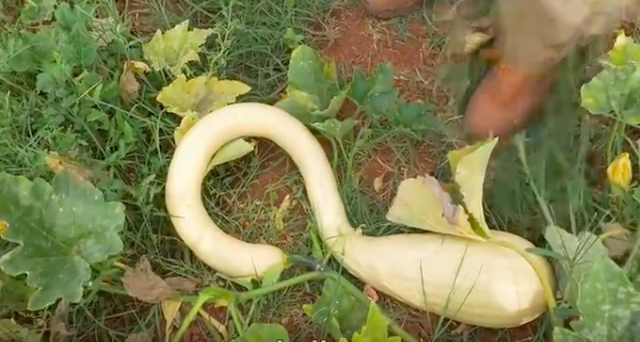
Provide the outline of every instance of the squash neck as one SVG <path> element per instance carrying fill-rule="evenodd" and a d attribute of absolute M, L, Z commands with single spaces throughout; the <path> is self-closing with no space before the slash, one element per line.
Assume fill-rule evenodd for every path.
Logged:
<path fill-rule="evenodd" d="M 189 151 L 189 166 L 197 168 L 199 177 L 183 181 L 188 182 L 187 186 L 200 193 L 203 179 L 208 172 L 207 167 L 213 156 L 226 144 L 239 138 L 256 137 L 270 140 L 285 151 L 299 169 L 304 182 L 311 207 L 322 239 L 331 246 L 333 239 L 352 235 L 356 232 L 349 223 L 333 170 L 325 153 L 320 144 L 305 125 L 282 109 L 261 103 L 237 103 L 222 108 L 205 116 L 186 133 L 177 149 L 199 147 L 196 151 Z"/>

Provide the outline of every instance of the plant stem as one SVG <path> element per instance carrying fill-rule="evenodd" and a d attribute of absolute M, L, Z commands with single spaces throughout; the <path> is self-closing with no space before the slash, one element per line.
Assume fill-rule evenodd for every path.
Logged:
<path fill-rule="evenodd" d="M 244 301 L 252 299 L 257 297 L 261 297 L 285 288 L 299 284 L 305 282 L 313 280 L 322 279 L 326 277 L 326 272 L 319 272 L 311 272 L 282 281 L 276 283 L 272 285 L 263 287 L 257 289 L 239 293 L 236 294 L 235 299 L 238 301 Z"/>
<path fill-rule="evenodd" d="M 240 334 L 245 329 L 236 325 L 242 324 L 238 314 L 236 304 L 245 301 L 264 296 L 282 289 L 310 281 L 328 278 L 332 278 L 341 283 L 347 291 L 351 293 L 355 298 L 368 305 L 370 301 L 358 288 L 338 273 L 334 271 L 314 271 L 297 276 L 293 278 L 278 282 L 272 285 L 244 292 L 226 292 L 232 297 L 229 301 L 229 307 L 236 329 Z M 201 292 L 173 338 L 171 342 L 179 342 L 190 324 L 192 323 L 202 306 L 206 303 L 210 301 L 219 299 L 214 292 Z M 391 330 L 405 341 L 410 342 L 419 342 L 391 319 L 385 315 Z"/>
<path fill-rule="evenodd" d="M 550 211 L 543 197 L 540 193 L 535 185 L 534 180 L 532 176 L 527 162 L 525 149 L 524 144 L 524 138 L 522 133 L 515 138 L 516 145 L 518 149 L 518 155 L 521 162 L 524 170 L 536 199 L 546 221 L 549 226 L 555 226 L 555 223 L 553 219 Z"/>
<path fill-rule="evenodd" d="M 193 304 L 191 308 L 185 317 L 180 326 L 178 330 L 174 336 L 171 342 L 180 342 L 182 339 L 182 337 L 188 328 L 196 317 L 201 307 L 210 299 L 210 295 L 207 293 L 202 293 Z"/>
<path fill-rule="evenodd" d="M 231 315 L 234 326 L 238 335 L 242 336 L 247 328 L 245 322 L 240 317 L 239 312 L 237 306 L 235 302 L 230 302 L 228 308 L 229 306 L 229 311 Z"/>

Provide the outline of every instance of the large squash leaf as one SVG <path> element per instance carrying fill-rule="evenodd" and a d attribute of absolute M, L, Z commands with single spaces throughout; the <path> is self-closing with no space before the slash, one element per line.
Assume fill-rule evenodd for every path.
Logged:
<path fill-rule="evenodd" d="M 91 273 L 90 265 L 101 261 L 120 252 L 124 246 L 118 233 L 123 229 L 125 217 L 123 204 L 118 202 L 105 202 L 102 193 L 91 184 L 67 171 L 63 171 L 55 176 L 50 184 L 39 178 L 31 181 L 24 177 L 0 173 L 0 220 L 5 224 L 0 236 L 5 240 L 19 245 L 0 257 L 0 269 L 11 277 L 26 274 L 26 284 L 37 289 L 30 297 L 27 309 L 34 310 L 42 309 L 61 299 L 74 303 L 79 302 L 83 294 L 83 285 L 90 279 Z"/>

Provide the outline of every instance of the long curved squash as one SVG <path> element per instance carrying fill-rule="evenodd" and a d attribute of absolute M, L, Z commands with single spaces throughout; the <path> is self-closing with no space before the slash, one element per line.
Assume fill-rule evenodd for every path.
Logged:
<path fill-rule="evenodd" d="M 493 328 L 506 328 L 522 325 L 535 319 L 547 309 L 543 286 L 532 266 L 524 257 L 511 249 L 491 243 L 432 233 L 401 234 L 378 237 L 366 236 L 357 232 L 349 222 L 331 166 L 318 141 L 302 123 L 281 109 L 261 103 L 241 103 L 227 106 L 204 117 L 189 130 L 177 148 L 170 164 L 166 189 L 166 203 L 173 224 L 180 237 L 199 259 L 214 269 L 230 277 L 260 277 L 271 267 L 285 266 L 286 254 L 276 246 L 247 243 L 226 234 L 212 220 L 202 203 L 201 186 L 211 158 L 224 144 L 241 137 L 257 137 L 269 139 L 288 152 L 301 172 L 322 239 L 334 256 L 351 273 L 374 288 L 414 307 L 436 313 L 467 324 Z M 530 242 L 516 235 L 492 230 L 492 237 L 523 249 L 534 247 Z M 551 268 L 544 258 L 532 255 L 533 260 L 540 265 L 550 280 L 553 276 Z"/>

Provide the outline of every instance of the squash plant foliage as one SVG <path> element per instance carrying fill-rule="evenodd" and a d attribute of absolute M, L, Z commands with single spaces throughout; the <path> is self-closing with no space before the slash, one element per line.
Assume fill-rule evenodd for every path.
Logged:
<path fill-rule="evenodd" d="M 100 51 L 122 48 L 113 33 L 101 29 L 105 19 L 97 19 L 94 6 L 79 2 L 72 4 L 50 0 L 27 1 L 18 18 L 24 24 L 52 21 L 39 30 L 23 30 L 0 41 L 0 74 L 9 78 L 22 74 L 33 75 L 33 88 L 43 94 L 46 110 L 34 125 L 34 129 L 48 122 L 67 122 L 66 112 L 78 120 L 71 121 L 73 128 L 80 122 L 94 123 L 100 133 L 121 140 L 119 157 L 139 138 L 116 105 L 135 98 L 140 88 L 137 78 L 149 72 L 165 73 L 171 81 L 156 94 L 155 99 L 168 112 L 180 117 L 174 133 L 175 144 L 201 118 L 216 109 L 234 102 L 251 89 L 240 81 L 220 79 L 207 73 L 188 78 L 183 70 L 200 61 L 200 49 L 213 31 L 209 29 L 190 29 L 187 20 L 164 32 L 158 31 L 142 48 L 145 61 L 129 60 L 122 65 L 102 65 L 108 69 L 123 69 L 118 82 L 96 72 Z M 60 302 L 79 303 L 88 291 L 98 291 L 95 273 L 113 266 L 123 249 L 122 233 L 125 226 L 125 206 L 121 203 L 110 199 L 87 179 L 68 169 L 57 172 L 49 182 L 40 177 L 29 178 L 0 172 L 0 237 L 5 241 L 0 250 L 0 302 L 9 299 L 15 302 L 14 309 L 43 310 Z M 311 47 L 303 44 L 293 48 L 289 65 L 287 90 L 276 104 L 337 144 L 357 126 L 356 118 L 339 119 L 337 115 L 348 97 L 376 125 L 392 125 L 415 135 L 439 125 L 427 104 L 401 101 L 393 86 L 391 65 L 383 64 L 366 77 L 359 71 L 344 85 L 339 82 L 335 63 L 323 60 Z M 555 227 L 549 227 L 545 235 L 554 252 L 562 256 L 558 262 L 565 297 L 581 318 L 569 327 L 555 327 L 555 341 L 630 341 L 640 334 L 640 296 L 624 269 L 613 263 L 595 237 L 586 233 L 576 236 Z M 304 312 L 341 342 L 400 341 L 400 337 L 388 337 L 390 322 L 375 303 L 358 300 L 333 278 L 326 278 L 322 293 L 314 304 L 303 307 Z M 605 70 L 583 88 L 583 105 L 595 114 L 617 113 L 630 123 L 637 123 L 637 82 L 640 47 L 622 35 L 616 46 L 609 54 Z M 277 324 L 255 323 L 237 333 L 236 341 L 291 340 L 285 328 Z M 230 143 L 212 158 L 211 167 L 245 156 L 254 150 L 253 144 L 243 138 Z M 220 305 L 230 305 L 242 295 L 211 286 L 201 291 L 199 297 Z M 73 131 L 55 141 L 63 145 L 79 139 Z M 567 262 L 579 255 L 586 260 L 580 267 L 568 267 Z M 578 246 L 591 241 L 593 247 L 585 254 Z M 279 274 L 260 286 L 266 287 L 278 282 Z M 29 336 L 29 341 L 39 341 L 38 337 Z M 477 208 L 468 208 L 480 217 Z M 611 82 L 621 86 L 610 87 Z"/>
<path fill-rule="evenodd" d="M 17 31 L 0 43 L 0 73 L 8 78 L 32 75 L 35 82 L 32 86 L 44 95 L 47 111 L 41 121 L 34 122 L 34 130 L 47 121 L 63 123 L 67 118 L 59 114 L 67 111 L 79 122 L 91 123 L 98 133 L 120 141 L 123 151 L 136 140 L 135 132 L 117 107 L 135 100 L 141 88 L 138 78 L 150 72 L 165 73 L 172 80 L 156 94 L 155 100 L 168 111 L 181 119 L 174 132 L 175 144 L 203 116 L 216 109 L 236 101 L 238 97 L 250 91 L 250 86 L 238 81 L 220 79 L 208 73 L 187 78 L 184 71 L 191 63 L 199 63 L 201 48 L 213 29 L 190 29 L 187 20 L 164 32 L 159 31 L 141 47 L 145 61 L 129 60 L 122 65 L 120 80 L 95 72 L 99 54 L 106 50 L 121 47 L 109 31 L 101 29 L 104 22 L 96 17 L 96 7 L 84 2 L 69 3 L 47 0 L 28 2 L 20 13 L 22 24 L 49 21 L 48 25 L 33 31 Z M 121 235 L 125 226 L 125 208 L 123 203 L 111 199 L 91 183 L 96 179 L 65 164 L 63 168 L 53 168 L 55 174 L 49 182 L 42 177 L 29 178 L 4 172 L 0 172 L 0 236 L 3 240 L 0 261 L 0 301 L 15 310 L 44 310 L 61 303 L 80 303 L 87 294 L 100 290 L 99 274 L 115 267 L 124 246 Z M 329 137 L 339 139 L 356 126 L 353 120 L 339 121 L 335 118 L 348 92 L 347 88 L 338 89 L 334 65 L 321 61 L 316 51 L 302 45 L 291 54 L 289 100 L 283 99 L 283 106 L 303 107 L 302 115 L 314 115 L 318 118 L 303 121 Z M 341 328 L 339 338 L 343 340 L 364 341 L 373 338 L 394 341 L 398 338 L 387 338 L 388 321 L 373 302 L 363 308 L 364 315 L 347 329 Z M 268 336 L 288 341 L 288 333 L 280 326 L 258 323 L 238 332 L 241 341 L 256 341 Z M 212 158 L 211 167 L 239 158 L 253 151 L 254 145 L 243 138 L 230 143 Z M 10 330 L 28 336 L 29 340 L 38 341 L 43 334 L 28 331 L 11 320 L 1 320 L 2 334 Z M 315 83 L 299 84 L 295 79 L 305 72 L 304 65 L 319 76 Z M 211 301 L 220 302 L 220 297 L 212 296 Z M 70 140 L 77 138 L 70 130 Z"/>
<path fill-rule="evenodd" d="M 563 324 L 554 328 L 553 337 L 556 342 L 636 341 L 640 335 L 640 286 L 638 271 L 640 241 L 636 237 L 635 246 L 623 266 L 619 266 L 611 257 L 601 238 L 586 230 L 575 235 L 553 225 L 545 231 L 545 237 L 556 257 L 557 271 L 559 275 L 559 287 L 567 308 L 577 316 L 568 326 Z M 581 88 L 582 106 L 593 115 L 604 115 L 616 117 L 618 123 L 634 125 L 640 123 L 638 114 L 640 81 L 640 45 L 622 32 L 617 37 L 615 44 L 601 62 L 603 69 Z M 636 187 L 634 196 L 636 201 L 640 198 Z"/>

